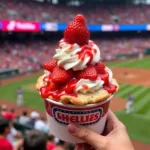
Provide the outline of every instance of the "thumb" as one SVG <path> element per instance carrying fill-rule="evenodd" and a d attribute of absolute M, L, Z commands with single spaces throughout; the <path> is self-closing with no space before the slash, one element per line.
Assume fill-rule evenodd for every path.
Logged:
<path fill-rule="evenodd" d="M 99 149 L 104 149 L 106 147 L 107 139 L 105 137 L 94 132 L 90 129 L 86 127 L 81 126 L 74 124 L 73 125 L 72 123 L 68 125 L 68 131 L 74 136 L 84 141 L 92 146 L 93 148 L 97 149 L 101 150 Z"/>

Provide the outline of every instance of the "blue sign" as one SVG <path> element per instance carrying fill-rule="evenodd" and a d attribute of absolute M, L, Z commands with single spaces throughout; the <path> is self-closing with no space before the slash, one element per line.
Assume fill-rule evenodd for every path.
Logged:
<path fill-rule="evenodd" d="M 95 25 L 88 25 L 89 31 L 101 31 L 102 30 L 102 26 L 97 24 Z"/>
<path fill-rule="evenodd" d="M 89 30 L 92 31 L 101 31 L 102 26 L 100 25 L 88 25 Z M 67 25 L 68 24 L 58 24 L 58 31 L 64 31 L 66 29 Z"/>
<path fill-rule="evenodd" d="M 64 31 L 66 29 L 67 25 L 68 24 L 58 24 L 58 31 Z"/>
<path fill-rule="evenodd" d="M 147 29 L 147 28 L 146 24 L 136 24 L 132 25 L 119 25 L 119 31 L 138 31 L 138 30 L 142 31 L 146 31 Z"/>
<path fill-rule="evenodd" d="M 40 29 L 41 31 L 45 31 L 45 23 L 40 23 Z"/>

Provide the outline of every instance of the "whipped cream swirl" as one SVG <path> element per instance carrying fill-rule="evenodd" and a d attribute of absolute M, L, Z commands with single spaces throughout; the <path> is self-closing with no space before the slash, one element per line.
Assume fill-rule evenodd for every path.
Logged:
<path fill-rule="evenodd" d="M 89 62 L 90 60 L 90 64 L 94 64 L 93 65 L 99 61 L 100 59 L 100 51 L 98 47 L 93 41 L 89 40 L 87 47 L 89 46 L 91 49 L 90 56 L 89 53 L 85 53 L 84 57 L 82 59 L 79 57 L 79 53 L 82 52 L 83 52 L 83 47 L 75 43 L 76 44 L 69 44 L 67 43 L 62 39 L 59 44 L 59 48 L 57 50 L 56 48 L 56 53 L 53 58 L 56 59 L 57 59 L 58 63 L 59 66 L 65 68 L 63 69 L 67 70 L 72 68 L 74 71 L 81 70 L 82 70 L 87 67 L 87 65 Z"/>
<path fill-rule="evenodd" d="M 93 81 L 88 79 L 81 79 L 77 82 L 75 91 L 78 92 L 85 93 L 94 92 L 101 89 L 102 88 L 103 88 L 104 81 L 100 79 L 102 78 L 98 77 L 97 80 Z M 107 67 L 106 66 L 105 71 L 108 72 L 109 76 L 109 83 L 113 84 L 113 79 L 112 81 L 113 75 L 113 74 L 111 70 Z"/>
<path fill-rule="evenodd" d="M 92 81 L 88 79 L 80 79 L 77 83 L 75 91 L 78 92 L 85 93 L 90 92 L 94 92 L 98 90 L 103 87 L 104 81 L 103 81 L 100 79 L 98 79 L 94 81 Z"/>
<path fill-rule="evenodd" d="M 93 41 L 89 40 L 88 45 L 86 45 L 86 47 L 78 45 L 77 43 L 71 44 L 68 43 L 63 40 L 65 39 L 62 39 L 59 43 L 59 47 L 60 48 L 56 49 L 56 53 L 53 58 L 57 60 L 57 62 L 58 66 L 59 66 L 65 69 L 65 70 L 72 69 L 75 71 L 82 70 L 87 67 L 88 63 L 89 64 L 95 65 L 100 59 L 100 51 L 98 47 Z M 87 79 L 81 79 L 77 82 L 75 90 L 75 92 L 79 92 L 84 93 L 94 92 L 102 88 L 103 88 L 104 81 L 99 77 L 94 81 Z M 105 69 L 109 74 L 109 82 L 112 83 L 112 79 L 113 75 L 111 70 L 107 67 Z M 82 59 L 81 60 L 80 54 L 82 55 Z M 81 54 L 85 53 L 84 54 L 84 55 Z M 89 52 L 88 50 L 89 47 Z"/>
<path fill-rule="evenodd" d="M 111 68 L 110 70 L 107 66 L 105 69 L 106 73 L 107 71 L 109 75 L 109 83 L 112 83 L 113 74 L 111 70 Z"/>

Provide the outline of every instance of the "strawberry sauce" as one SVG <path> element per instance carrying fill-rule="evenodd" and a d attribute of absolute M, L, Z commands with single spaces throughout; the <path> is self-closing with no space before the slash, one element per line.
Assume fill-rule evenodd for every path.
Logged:
<path fill-rule="evenodd" d="M 103 74 L 99 74 L 99 75 L 101 79 L 102 80 L 103 80 L 105 85 L 109 86 L 109 74 L 110 73 L 106 72 Z"/>
<path fill-rule="evenodd" d="M 93 58 L 93 52 L 95 56 L 96 52 L 97 53 L 96 49 L 93 48 L 93 44 L 95 44 L 91 41 L 90 40 L 89 45 L 86 45 L 81 47 L 81 51 L 76 54 L 78 54 L 78 58 L 82 61 L 84 60 L 86 56 L 90 57 L 89 62 L 88 60 L 88 64 L 91 64 L 91 62 Z"/>
<path fill-rule="evenodd" d="M 40 88 L 40 90 L 42 98 L 48 98 L 50 96 L 54 98 L 56 100 L 60 100 L 60 97 L 64 95 L 76 96 L 75 97 L 78 95 L 74 93 L 76 85 L 76 83 L 79 81 L 75 79 L 73 79 L 65 85 L 64 86 L 60 85 L 59 88 L 61 89 L 53 90 L 47 86 L 47 85 Z"/>

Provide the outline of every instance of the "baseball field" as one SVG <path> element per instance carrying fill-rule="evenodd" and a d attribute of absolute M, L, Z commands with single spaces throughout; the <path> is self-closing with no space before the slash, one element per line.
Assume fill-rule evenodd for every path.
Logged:
<path fill-rule="evenodd" d="M 116 94 L 114 99 L 116 98 L 120 98 L 120 101 L 117 101 L 116 105 L 117 105 L 118 109 L 122 103 L 122 102 L 126 101 L 129 93 L 133 96 L 134 100 L 134 112 L 131 114 L 126 114 L 123 108 L 119 111 L 115 112 L 118 117 L 126 126 L 129 134 L 132 139 L 135 139 L 144 143 L 149 143 L 150 145 L 150 130 L 149 132 L 150 126 L 150 57 L 145 57 L 144 59 L 140 60 L 135 59 L 131 60 L 114 62 L 106 64 L 114 71 L 114 76 L 118 81 L 120 85 L 120 89 L 118 93 Z M 38 77 L 42 72 L 32 75 L 28 75 L 2 81 L 2 85 L 0 88 L 0 99 L 11 101 L 15 103 L 16 103 L 16 91 L 18 87 L 22 87 L 24 92 L 24 104 L 32 108 L 37 109 L 41 111 L 44 111 L 44 104 L 38 93 L 35 89 L 34 86 Z"/>

